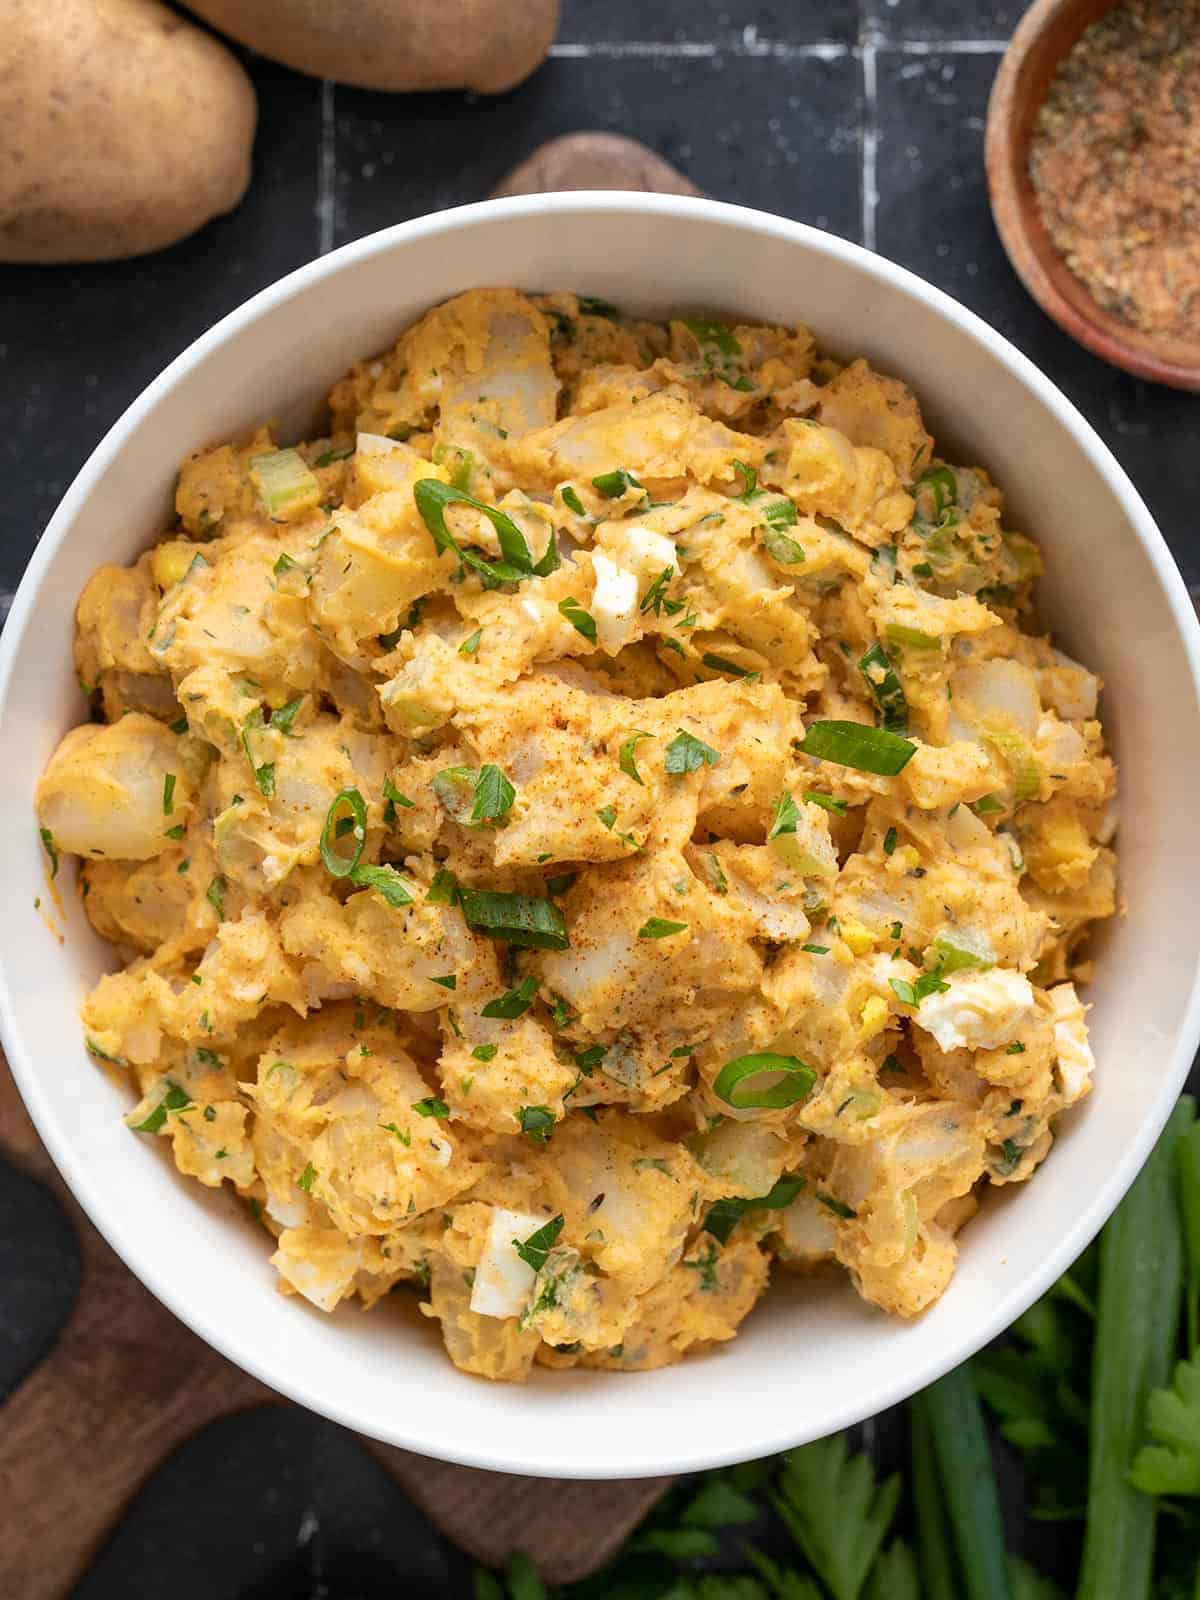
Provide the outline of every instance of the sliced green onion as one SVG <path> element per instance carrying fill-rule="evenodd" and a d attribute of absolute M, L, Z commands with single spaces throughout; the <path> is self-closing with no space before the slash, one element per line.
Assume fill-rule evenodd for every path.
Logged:
<path fill-rule="evenodd" d="M 173 815 L 174 805 L 174 793 L 177 779 L 175 773 L 167 772 L 164 777 L 162 804 L 163 815 Z"/>
<path fill-rule="evenodd" d="M 859 667 L 877 705 L 882 728 L 892 733 L 906 734 L 908 726 L 908 703 L 902 685 L 889 658 L 880 644 L 876 643 L 859 659 Z"/>
<path fill-rule="evenodd" d="M 586 510 L 576 491 L 572 486 L 568 485 L 562 491 L 562 498 L 567 507 L 576 515 L 582 517 L 586 516 Z"/>
<path fill-rule="evenodd" d="M 292 448 L 252 457 L 247 471 L 268 516 L 274 517 L 304 502 L 316 503 L 320 494 L 320 485 L 298 452 Z"/>
<path fill-rule="evenodd" d="M 818 759 L 885 776 L 893 776 L 901 772 L 916 753 L 916 744 L 885 729 L 875 728 L 853 721 L 822 720 L 811 723 L 801 747 L 803 752 Z"/>
<path fill-rule="evenodd" d="M 753 501 L 759 492 L 757 488 L 757 471 L 739 460 L 734 459 L 732 463 L 735 470 L 741 478 L 744 486 L 743 493 L 735 497 L 739 502 L 748 503 Z"/>
<path fill-rule="evenodd" d="M 944 465 L 926 470 L 912 487 L 912 492 L 916 495 L 923 489 L 929 489 L 934 497 L 935 516 L 941 517 L 945 511 L 957 504 L 958 492 L 956 479 L 951 469 Z"/>
<path fill-rule="evenodd" d="M 219 920 L 224 920 L 225 916 L 224 896 L 227 882 L 223 876 L 217 875 L 211 879 L 206 892 L 206 898 L 215 910 Z"/>
<path fill-rule="evenodd" d="M 802 546 L 789 536 L 769 527 L 763 531 L 762 542 L 769 555 L 780 565 L 796 565 L 805 561 L 806 557 Z M 792 522 L 795 520 L 794 507 Z"/>
<path fill-rule="evenodd" d="M 314 464 L 319 470 L 352 457 L 355 453 L 355 447 L 351 446 L 329 449 L 317 457 Z"/>
<path fill-rule="evenodd" d="M 994 960 L 944 935 L 939 935 L 925 951 L 924 956 L 926 964 L 938 967 L 946 974 L 961 970 L 988 970 L 995 965 Z"/>
<path fill-rule="evenodd" d="M 450 466 L 450 481 L 452 486 L 463 491 L 469 490 L 474 459 L 474 452 L 454 445 L 439 443 L 433 447 L 432 458 L 436 464 Z"/>
<path fill-rule="evenodd" d="M 784 498 L 772 503 L 765 508 L 764 513 L 768 523 L 777 528 L 787 526 L 795 526 L 798 522 L 798 514 L 794 503 L 789 499 Z"/>
<path fill-rule="evenodd" d="M 883 840 L 883 848 L 885 855 L 890 857 L 896 849 L 898 837 L 897 831 L 894 826 L 889 826 Z"/>
<path fill-rule="evenodd" d="M 299 1188 L 306 1193 L 311 1192 L 314 1180 L 318 1175 L 310 1160 L 306 1165 L 303 1171 L 296 1181 Z"/>
<path fill-rule="evenodd" d="M 458 646 L 458 653 L 467 657 L 474 656 L 478 650 L 482 635 L 482 628 L 479 628 Z"/>
<path fill-rule="evenodd" d="M 480 891 L 463 889 L 461 895 L 463 910 L 468 926 L 487 936 L 521 947 L 560 950 L 568 948 L 570 942 L 562 915 L 551 900 L 495 891 Z"/>
<path fill-rule="evenodd" d="M 561 565 L 556 536 L 552 529 L 544 555 L 535 563 L 524 535 L 514 520 L 499 509 L 475 498 L 465 490 L 432 478 L 418 480 L 413 486 L 413 496 L 418 510 L 439 551 L 448 550 L 488 579 L 497 582 L 520 582 L 533 576 L 546 577 Z M 496 531 L 503 556 L 502 561 L 494 562 L 472 550 L 460 547 L 446 525 L 445 510 L 451 504 L 467 504 L 487 517 Z"/>
<path fill-rule="evenodd" d="M 940 650 L 942 645 L 941 639 L 919 629 L 898 623 L 888 623 L 885 628 L 885 634 L 889 643 L 896 646 L 924 650 Z"/>
<path fill-rule="evenodd" d="M 1004 812 L 1007 808 L 1000 796 L 993 793 L 983 796 L 977 801 L 971 804 L 970 809 L 978 815 L 983 815 Z"/>
<path fill-rule="evenodd" d="M 817 1073 L 798 1057 L 760 1051 L 735 1058 L 723 1066 L 713 1085 L 714 1094 L 736 1108 L 785 1108 L 807 1097 L 817 1079 Z"/>
<path fill-rule="evenodd" d="M 1014 798 L 1017 803 L 1035 798 L 1039 794 L 1041 785 L 1041 770 L 1038 762 L 1026 740 L 1021 734 L 1006 730 L 988 731 L 986 736 L 1003 757 L 1009 769 L 1013 787 Z"/>
<path fill-rule="evenodd" d="M 356 788 L 346 788 L 339 792 L 328 809 L 320 841 L 320 853 L 326 868 L 334 878 L 349 878 L 359 865 L 365 844 L 367 825 L 367 808 L 361 792 Z M 333 847 L 334 830 L 342 807 L 349 807 L 353 822 L 354 854 L 350 857 L 341 856 Z"/>
<path fill-rule="evenodd" d="M 569 597 L 559 602 L 558 609 L 561 615 L 584 637 L 594 644 L 597 639 L 597 627 L 594 617 L 575 597 Z"/>

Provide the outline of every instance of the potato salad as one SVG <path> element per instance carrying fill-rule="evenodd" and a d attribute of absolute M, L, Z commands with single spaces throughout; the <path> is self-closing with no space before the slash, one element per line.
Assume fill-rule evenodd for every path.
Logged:
<path fill-rule="evenodd" d="M 633 319 L 594 297 L 488 288 L 439 305 L 333 388 L 325 436 L 289 447 L 267 432 L 198 451 L 181 466 L 172 527 L 132 565 L 95 571 L 79 601 L 76 660 L 92 716 L 62 739 L 35 797 L 49 863 L 76 855 L 83 910 L 117 957 L 82 1007 L 87 1050 L 132 1088 L 131 1137 L 161 1140 L 180 1171 L 215 1189 L 227 1183 L 270 1236 L 279 1288 L 325 1312 L 408 1288 L 464 1372 L 520 1382 L 533 1366 L 651 1369 L 732 1339 L 777 1270 L 844 1270 L 857 1293 L 887 1313 L 913 1318 L 945 1291 L 982 1188 L 1027 1180 L 1051 1150 L 1055 1117 L 1087 1093 L 1093 1066 L 1082 1000 L 1091 923 L 1115 912 L 1115 776 L 1097 717 L 1098 679 L 1052 644 L 1031 609 L 1041 559 L 984 470 L 944 461 L 901 380 L 820 355 L 807 328 Z"/>

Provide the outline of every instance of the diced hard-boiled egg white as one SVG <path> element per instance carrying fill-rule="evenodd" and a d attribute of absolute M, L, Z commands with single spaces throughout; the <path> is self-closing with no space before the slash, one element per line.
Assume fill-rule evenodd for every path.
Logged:
<path fill-rule="evenodd" d="M 958 1048 L 979 1049 L 996 1048 L 1010 1040 L 1033 1009 L 1034 993 L 1028 979 L 1021 974 L 998 968 L 983 972 L 960 972 L 950 976 L 947 990 L 925 996 L 916 1011 L 915 1020 L 920 1027 L 932 1034 L 943 1052 Z"/>
<path fill-rule="evenodd" d="M 592 611 L 597 627 L 598 643 L 607 654 L 616 655 L 634 636 L 638 602 L 638 584 L 636 575 L 615 564 L 599 552 L 592 555 L 595 584 L 592 600 Z"/>
<path fill-rule="evenodd" d="M 535 1279 L 534 1271 L 517 1253 L 513 1240 L 523 1241 L 543 1226 L 544 1220 L 524 1213 L 497 1208 L 493 1211 L 483 1251 L 477 1266 L 470 1301 L 470 1310 L 479 1315 L 502 1318 L 518 1316 L 528 1303 Z"/>
<path fill-rule="evenodd" d="M 1047 991 L 1054 1018 L 1054 1036 L 1058 1071 L 1066 1103 L 1074 1102 L 1087 1092 L 1096 1063 L 1088 1039 L 1085 1008 L 1078 997 L 1073 983 L 1067 982 L 1055 986 Z"/>

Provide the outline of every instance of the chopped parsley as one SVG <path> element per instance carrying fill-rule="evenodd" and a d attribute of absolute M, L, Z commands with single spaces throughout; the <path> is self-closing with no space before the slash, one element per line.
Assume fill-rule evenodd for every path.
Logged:
<path fill-rule="evenodd" d="M 481 1015 L 488 1018 L 513 1019 L 519 1017 L 529 1010 L 537 991 L 537 979 L 533 976 L 528 976 L 516 987 L 508 991 L 500 997 L 486 1003 L 481 1010 Z"/>
<path fill-rule="evenodd" d="M 429 1096 L 412 1103 L 412 1109 L 421 1116 L 441 1120 L 447 1119 L 450 1115 L 448 1106 L 445 1101 L 436 1096 Z"/>
<path fill-rule="evenodd" d="M 540 1105 L 521 1105 L 515 1114 L 521 1133 L 526 1135 L 536 1142 L 543 1143 L 548 1141 L 555 1122 L 554 1116 L 547 1107 Z"/>
<path fill-rule="evenodd" d="M 50 876 L 52 881 L 56 878 L 59 870 L 60 860 L 57 849 L 51 830 L 45 827 L 40 827 L 39 832 L 42 844 L 50 863 Z"/>
<path fill-rule="evenodd" d="M 515 788 L 498 766 L 486 763 L 480 770 L 474 782 L 474 801 L 470 815 L 472 822 L 485 822 L 495 820 L 507 814 L 511 809 L 515 799 Z"/>
<path fill-rule="evenodd" d="M 311 1162 L 307 1162 L 302 1174 L 297 1178 L 297 1186 L 306 1193 L 310 1193 L 317 1173 Z"/>
<path fill-rule="evenodd" d="M 553 1218 L 522 1241 L 513 1238 L 513 1247 L 517 1254 L 535 1273 L 541 1270 L 564 1227 L 564 1216 L 559 1214 Z"/>
<path fill-rule="evenodd" d="M 466 657 L 474 656 L 478 649 L 482 635 L 482 627 L 462 642 L 458 648 L 458 653 Z"/>
<path fill-rule="evenodd" d="M 597 639 L 597 625 L 593 615 L 573 596 L 560 601 L 558 607 L 559 612 L 575 629 L 580 634 L 590 642 L 595 643 Z"/>
<path fill-rule="evenodd" d="M 169 816 L 173 814 L 174 806 L 174 795 L 176 784 L 176 774 L 168 772 L 164 778 L 162 805 L 163 814 Z"/>
<path fill-rule="evenodd" d="M 667 746 L 665 761 L 665 771 L 670 774 L 685 774 L 697 771 L 704 765 L 716 766 L 720 760 L 720 753 L 699 738 L 681 729 Z"/>
<path fill-rule="evenodd" d="M 168 1080 L 166 1090 L 156 1106 L 141 1123 L 130 1125 L 134 1132 L 158 1133 L 165 1125 L 168 1113 L 178 1113 L 191 1108 L 193 1103 L 187 1092 L 177 1084 Z M 88 1046 L 92 1053 L 108 1061 L 118 1061 L 119 1058 L 106 1055 L 88 1041 Z"/>
<path fill-rule="evenodd" d="M 636 746 L 641 741 L 655 736 L 641 730 L 636 730 L 620 745 L 619 760 L 620 770 L 638 784 L 644 786 L 644 781 L 641 777 L 636 764 L 635 755 Z"/>
<path fill-rule="evenodd" d="M 814 804 L 828 811 L 841 816 L 846 816 L 848 808 L 848 802 L 839 800 L 828 794 L 816 791 L 806 790 L 803 797 L 807 803 Z"/>
<path fill-rule="evenodd" d="M 673 936 L 684 931 L 688 928 L 688 924 L 655 917 L 650 917 L 639 929 L 637 935 L 638 939 L 660 939 Z"/>

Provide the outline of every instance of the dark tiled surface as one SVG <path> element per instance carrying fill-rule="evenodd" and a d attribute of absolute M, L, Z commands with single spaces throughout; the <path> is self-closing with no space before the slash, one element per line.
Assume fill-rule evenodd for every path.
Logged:
<path fill-rule="evenodd" d="M 580 129 L 603 128 L 630 134 L 658 150 L 713 196 L 801 218 L 854 239 L 859 227 L 859 66 L 849 51 L 830 60 L 813 57 L 790 59 L 723 51 L 712 57 L 649 56 L 556 59 L 508 98 L 477 100 L 466 109 L 460 96 L 440 95 L 409 101 L 339 87 L 335 97 L 338 158 L 336 237 L 338 244 L 391 223 L 484 195 L 541 139 Z"/>
<path fill-rule="evenodd" d="M 784 42 L 791 45 L 831 40 L 854 41 L 861 21 L 856 0 L 772 0 L 759 4 L 713 3 L 709 0 L 565 0 L 559 43 L 570 45 L 582 42 L 612 44 L 647 41 L 691 42 L 750 45 L 756 40 Z M 953 0 L 942 0 L 942 4 L 953 5 Z"/>
<path fill-rule="evenodd" d="M 482 197 L 511 165 L 547 137 L 585 127 L 619 128 L 653 145 L 714 196 L 772 209 L 869 242 L 964 300 L 1019 345 L 1070 393 L 1110 443 L 1152 505 L 1189 580 L 1200 585 L 1200 555 L 1192 509 L 1200 498 L 1200 400 L 1141 384 L 1107 368 L 1063 337 L 1026 297 L 999 248 L 987 207 L 981 161 L 983 117 L 999 51 L 1021 8 L 1018 0 L 772 0 L 754 6 L 691 0 L 569 0 L 553 58 L 526 84 L 501 99 L 454 95 L 395 98 L 324 86 L 261 62 L 251 62 L 262 113 L 254 185 L 241 209 L 170 251 L 135 263 L 49 269 L 0 268 L 0 458 L 7 483 L 0 518 L 0 599 L 12 589 L 55 502 L 102 432 L 154 374 L 196 335 L 258 288 L 322 250 L 394 221 Z M 76 1594 L 79 1600 L 131 1600 L 171 1593 L 174 1600 L 465 1595 L 463 1568 L 352 1438 L 293 1409 L 233 1418 L 192 1443 L 152 1482 Z M 27 1180 L 0 1165 L 0 1395 L 21 1379 L 54 1339 L 74 1296 L 79 1261 L 58 1206 Z M 1020 1489 L 1012 1477 L 1004 1485 L 1019 1540 L 1065 1571 L 1072 1555 L 1061 1531 L 1019 1527 Z M 877 132 L 878 207 L 861 203 L 861 129 Z M 893 1415 L 863 1429 L 885 1465 L 898 1465 L 903 1436 Z M 863 104 L 873 66 L 878 94 Z"/>

